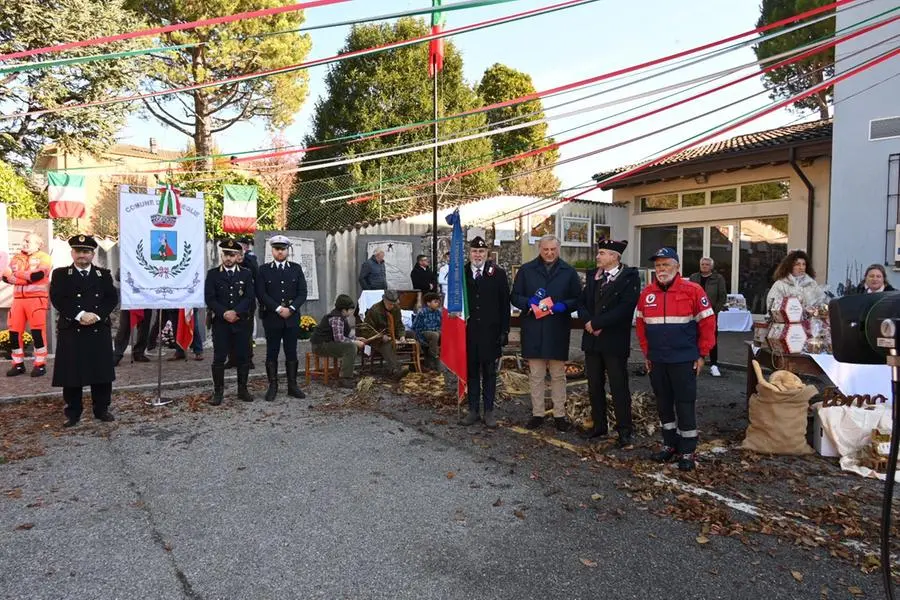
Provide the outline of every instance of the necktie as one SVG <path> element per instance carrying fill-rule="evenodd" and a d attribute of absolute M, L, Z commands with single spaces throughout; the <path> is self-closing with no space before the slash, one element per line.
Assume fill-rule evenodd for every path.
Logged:
<path fill-rule="evenodd" d="M 600 274 L 598 273 L 597 281 L 598 280 L 601 288 L 605 286 L 608 282 L 609 278 L 609 276 L 608 272 L 604 271 Z"/>
<path fill-rule="evenodd" d="M 229 280 L 230 279 L 232 279 L 234 275 L 234 271 L 228 270 L 227 272 Z"/>
<path fill-rule="evenodd" d="M 481 268 L 477 268 L 475 278 L 475 280 L 479 280 L 482 276 L 482 270 Z"/>
<path fill-rule="evenodd" d="M 88 271 L 86 270 L 80 270 L 80 272 L 81 276 L 86 278 L 88 275 Z"/>

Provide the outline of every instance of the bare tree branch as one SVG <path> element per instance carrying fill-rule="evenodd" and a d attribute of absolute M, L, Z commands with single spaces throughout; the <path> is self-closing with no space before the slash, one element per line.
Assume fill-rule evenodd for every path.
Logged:
<path fill-rule="evenodd" d="M 159 106 L 157 102 L 154 103 L 160 108 L 157 112 L 146 99 L 142 99 L 145 107 L 153 116 L 167 125 L 188 136 L 193 138 L 193 133 L 176 124 L 176 120 L 175 120 Z"/>

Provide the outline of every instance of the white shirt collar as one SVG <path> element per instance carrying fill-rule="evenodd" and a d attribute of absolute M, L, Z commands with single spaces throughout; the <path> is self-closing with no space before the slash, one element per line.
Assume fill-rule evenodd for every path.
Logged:
<path fill-rule="evenodd" d="M 611 270 L 607 271 L 606 271 L 608 275 L 609 278 L 614 278 L 617 276 L 621 269 L 621 264 Z"/>
<path fill-rule="evenodd" d="M 477 266 L 473 263 L 471 266 L 472 271 L 473 275 L 477 274 L 477 273 L 480 269 L 483 273 L 486 266 L 486 263 L 482 264 L 481 267 Z"/>
<path fill-rule="evenodd" d="M 237 272 L 236 271 L 237 269 L 235 265 L 234 267 L 228 268 L 230 267 L 225 267 L 225 271 L 231 273 Z"/>

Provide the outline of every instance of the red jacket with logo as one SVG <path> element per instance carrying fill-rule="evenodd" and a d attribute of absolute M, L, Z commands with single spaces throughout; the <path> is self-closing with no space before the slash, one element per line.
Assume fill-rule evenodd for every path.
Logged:
<path fill-rule="evenodd" d="M 645 357 L 652 362 L 668 363 L 691 362 L 708 355 L 715 343 L 716 319 L 712 306 L 702 287 L 683 278 L 678 274 L 668 286 L 663 287 L 656 281 L 645 287 L 640 296 L 636 312 L 636 331 Z"/>

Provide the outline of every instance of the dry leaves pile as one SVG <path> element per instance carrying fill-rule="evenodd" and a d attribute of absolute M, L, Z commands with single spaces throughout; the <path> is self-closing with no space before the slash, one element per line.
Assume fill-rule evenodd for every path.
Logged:
<path fill-rule="evenodd" d="M 634 427 L 637 435 L 653 436 L 658 428 L 659 419 L 655 400 L 650 394 L 643 392 L 634 392 L 632 396 L 632 407 Z M 590 429 L 593 425 L 590 401 L 586 390 L 569 391 L 566 400 L 566 413 L 571 422 L 583 430 Z M 614 405 L 611 396 L 607 398 L 607 419 L 610 425 L 610 429 L 614 429 L 615 424 Z"/>

